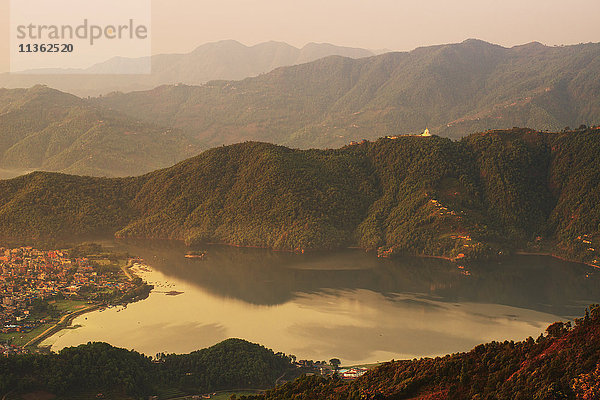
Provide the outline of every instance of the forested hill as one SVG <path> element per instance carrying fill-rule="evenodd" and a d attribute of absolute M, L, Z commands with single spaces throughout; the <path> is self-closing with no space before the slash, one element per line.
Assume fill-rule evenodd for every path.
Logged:
<path fill-rule="evenodd" d="M 334 150 L 296 150 L 264 143 L 250 142 L 212 149 L 172 167 L 134 178 L 120 179 L 78 177 L 52 173 L 36 173 L 0 182 L 0 232 L 3 239 L 57 238 L 90 234 L 114 234 L 121 238 L 155 238 L 183 240 L 188 243 L 217 242 L 297 251 L 353 246 L 377 250 L 381 256 L 400 253 L 434 255 L 461 259 L 505 253 L 518 249 L 553 252 L 574 259 L 598 263 L 600 242 L 600 129 L 587 129 L 556 134 L 515 129 L 475 134 L 459 141 L 438 137 L 401 136 L 395 139 L 384 138 Z"/>
<path fill-rule="evenodd" d="M 0 358 L 0 393 L 5 394 L 5 398 L 17 398 L 36 396 L 30 392 L 45 391 L 58 395 L 60 399 L 98 398 L 97 393 L 104 393 L 103 399 L 126 398 L 147 399 L 150 395 L 170 394 L 203 393 L 226 389 L 273 387 L 277 378 L 292 367 L 290 358 L 281 353 L 276 353 L 262 346 L 238 339 L 228 339 L 211 347 L 186 354 L 158 354 L 154 359 L 134 351 L 114 347 L 104 343 L 93 343 L 63 349 L 59 353 L 19 355 Z"/>
<path fill-rule="evenodd" d="M 509 129 L 514 126 L 527 126 L 535 129 L 557 131 L 567 126 L 600 124 L 600 44 L 549 47 L 536 43 L 507 48 L 476 40 L 468 40 L 462 43 L 419 48 L 410 52 L 385 54 L 361 59 L 330 57 L 305 64 L 277 69 L 269 73 L 240 81 L 213 81 L 201 86 L 163 86 L 147 91 L 114 94 L 95 99 L 97 103 L 128 114 L 142 120 L 180 128 L 209 147 L 251 140 L 263 141 L 301 148 L 342 146 L 352 140 L 369 139 L 401 133 L 419 133 L 427 127 L 435 134 L 455 138 L 488 129 Z"/>
<path fill-rule="evenodd" d="M 600 399 L 600 309 L 596 306 L 582 318 L 577 320 L 575 326 L 558 322 L 548 327 L 546 333 L 535 340 L 531 337 L 522 342 L 495 342 L 479 345 L 469 352 L 426 359 L 388 362 L 368 372 L 362 377 L 351 383 L 334 380 L 328 380 L 315 376 L 302 378 L 269 391 L 265 395 L 249 398 L 257 400 L 317 399 L 322 400 L 385 400 L 400 399 L 423 400 L 453 400 L 480 399 L 521 400 Z"/>
<path fill-rule="evenodd" d="M 19 171 L 39 169 L 86 175 L 115 176 L 126 176 L 144 173 L 171 165 L 198 152 L 198 147 L 180 131 L 145 123 L 117 112 L 105 110 L 75 96 L 39 85 L 28 89 L 0 90 L 0 168 Z"/>

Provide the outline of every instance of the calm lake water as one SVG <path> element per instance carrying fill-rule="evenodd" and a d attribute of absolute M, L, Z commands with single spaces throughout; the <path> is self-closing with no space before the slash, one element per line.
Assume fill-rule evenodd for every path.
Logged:
<path fill-rule="evenodd" d="M 92 341 L 101 341 L 153 355 L 159 352 L 184 353 L 207 347 L 231 337 L 242 338 L 303 359 L 327 360 L 335 356 L 347 364 L 353 364 L 438 355 L 468 350 L 478 344 L 494 340 L 521 340 L 530 336 L 537 337 L 552 322 L 582 315 L 585 306 L 600 301 L 600 272 L 582 265 L 563 262 L 547 257 L 523 256 L 471 267 L 466 271 L 449 262 L 433 259 L 406 258 L 395 260 L 382 260 L 358 250 L 319 254 L 299 255 L 252 249 L 210 246 L 205 260 L 191 260 L 184 257 L 186 249 L 178 243 L 146 243 L 118 243 L 132 254 L 142 256 L 149 267 L 135 272 L 156 287 L 148 299 L 127 306 L 93 312 L 77 318 L 73 324 L 76 328 L 62 331 L 44 342 L 55 350 Z M 168 295 L 170 291 L 183 292 L 178 295 Z"/>

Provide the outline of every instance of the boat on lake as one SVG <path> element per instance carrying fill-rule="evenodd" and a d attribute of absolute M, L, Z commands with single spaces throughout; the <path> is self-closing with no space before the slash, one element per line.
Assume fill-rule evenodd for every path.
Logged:
<path fill-rule="evenodd" d="M 202 251 L 190 251 L 185 254 L 186 259 L 187 258 L 192 259 L 204 259 L 206 254 L 206 252 Z"/>

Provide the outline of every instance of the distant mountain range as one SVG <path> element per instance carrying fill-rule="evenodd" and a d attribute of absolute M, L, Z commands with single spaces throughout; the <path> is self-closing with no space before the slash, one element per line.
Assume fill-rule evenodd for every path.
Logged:
<path fill-rule="evenodd" d="M 0 240 L 82 237 L 86 235 L 115 235 L 120 238 L 173 239 L 189 243 L 217 242 L 294 251 L 326 249 L 354 246 L 375 250 L 382 256 L 398 254 L 432 255 L 464 260 L 510 253 L 516 249 L 532 249 L 537 252 L 551 252 L 600 266 L 600 129 L 551 134 L 526 130 L 498 131 L 472 135 L 460 141 L 452 141 L 446 138 L 406 136 L 349 146 L 336 150 L 296 150 L 270 144 L 251 142 L 215 148 L 169 168 L 133 178 L 94 178 L 39 172 L 0 182 Z"/>
<path fill-rule="evenodd" d="M 36 86 L 29 89 L 0 89 L 0 165 L 6 176 L 23 171 L 40 170 L 61 171 L 86 175 L 119 176 L 136 175 L 152 170 L 168 166 L 199 151 L 189 138 L 175 129 L 157 127 L 113 111 L 105 110 L 75 96 L 42 86 Z"/>
<path fill-rule="evenodd" d="M 300 65 L 277 68 L 271 72 L 237 81 L 213 81 L 197 86 L 180 84 L 160 86 L 151 90 L 112 94 L 85 99 L 40 86 L 30 89 L 0 90 L 0 175 L 37 169 L 103 176 L 124 176 L 140 174 L 171 165 L 204 149 L 251 140 L 275 143 L 297 148 L 336 148 L 353 141 L 410 133 L 419 133 L 427 127 L 435 135 L 458 138 L 473 132 L 522 126 L 553 131 L 600 123 L 600 43 L 552 48 L 534 43 L 509 49 L 476 40 L 469 40 L 462 43 L 421 48 L 405 53 L 391 53 L 359 59 L 333 56 Z M 165 61 L 164 65 L 202 80 L 206 70 L 216 71 L 221 64 L 221 74 L 242 76 L 285 62 L 298 62 L 340 49 L 323 45 L 308 45 L 301 50 L 279 43 L 269 43 L 248 48 L 234 41 L 203 46 L 182 58 L 181 62 Z M 344 49 L 356 57 L 364 54 L 361 50 Z M 246 58 L 263 61 L 254 63 L 244 62 Z M 172 75 L 164 68 L 164 80 Z"/>
<path fill-rule="evenodd" d="M 507 48 L 476 40 L 468 40 L 462 43 L 421 48 L 405 53 L 391 53 L 360 59 L 329 57 L 306 64 L 276 69 L 270 73 L 236 82 L 218 81 L 199 86 L 162 86 L 149 91 L 110 95 L 94 100 L 96 104 L 114 109 L 142 120 L 180 128 L 209 147 L 249 140 L 259 140 L 303 148 L 316 147 L 336 147 L 361 138 L 372 139 L 385 135 L 422 132 L 427 126 L 434 134 L 456 138 L 477 131 L 525 126 L 536 129 L 556 131 L 567 127 L 600 123 L 600 44 L 593 44 L 559 47 L 547 47 L 537 43 Z"/>
<path fill-rule="evenodd" d="M 151 57 L 152 74 L 146 75 L 136 75 L 148 62 L 147 58 L 129 58 L 117 57 L 81 70 L 32 70 L 22 74 L 0 74 L 0 87 L 13 88 L 29 87 L 38 84 L 42 84 L 80 96 L 96 96 L 115 91 L 129 91 L 150 89 L 160 85 L 182 83 L 196 86 L 212 80 L 238 80 L 268 72 L 278 67 L 287 66 L 310 62 L 325 57 L 335 55 L 353 58 L 373 56 L 373 52 L 363 49 L 344 47 L 323 43 L 310 43 L 301 48 L 297 48 L 286 43 L 273 41 L 250 46 L 246 46 L 234 40 L 203 44 L 188 54 L 162 54 Z"/>

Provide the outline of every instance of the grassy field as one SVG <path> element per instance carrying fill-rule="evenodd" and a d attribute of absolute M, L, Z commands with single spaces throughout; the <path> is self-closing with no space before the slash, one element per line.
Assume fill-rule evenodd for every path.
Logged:
<path fill-rule="evenodd" d="M 27 333 L 18 332 L 6 333 L 0 333 L 0 342 L 9 342 L 11 345 L 22 346 L 29 342 L 32 339 L 36 337 L 58 322 L 62 316 L 86 307 L 88 305 L 86 301 L 76 300 L 58 300 L 52 303 L 60 314 L 59 318 L 52 319 L 47 323 L 39 326 Z M 45 316 L 37 316 L 37 318 L 42 318 Z"/>
<path fill-rule="evenodd" d="M 159 399 L 166 399 L 179 398 L 184 397 L 185 393 L 178 389 L 162 388 L 163 389 L 157 391 L 156 395 L 158 395 Z"/>
<path fill-rule="evenodd" d="M 89 305 L 86 301 L 82 300 L 57 300 L 53 304 L 60 313 L 62 315 L 70 313 L 76 311 Z"/>
<path fill-rule="evenodd" d="M 5 342 L 9 342 L 11 345 L 22 346 L 43 332 L 50 327 L 53 326 L 56 321 L 50 323 L 44 324 L 37 327 L 30 332 L 26 333 L 17 332 L 7 333 L 0 333 L 0 341 Z"/>
<path fill-rule="evenodd" d="M 255 395 L 261 392 L 257 391 L 240 391 L 238 392 L 227 392 L 219 393 L 211 398 L 211 400 L 229 400 L 234 393 L 238 398 L 241 396 Z"/>

